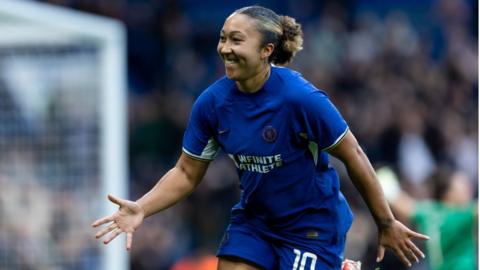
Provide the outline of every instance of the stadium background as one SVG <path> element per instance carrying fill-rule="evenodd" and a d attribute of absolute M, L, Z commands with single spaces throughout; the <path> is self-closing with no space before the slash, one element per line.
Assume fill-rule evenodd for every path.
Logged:
<path fill-rule="evenodd" d="M 258 3 L 295 18 L 303 25 L 305 45 L 291 66 L 300 71 L 319 88 L 325 89 L 349 123 L 374 165 L 388 164 L 397 170 L 405 187 L 415 196 L 424 197 L 422 189 L 426 176 L 442 163 L 451 164 L 466 172 L 477 188 L 478 169 L 478 2 L 473 0 L 403 1 L 386 0 L 342 1 L 293 0 L 287 1 L 205 1 L 183 0 L 174 1 L 134 0 L 50 0 L 45 2 L 118 19 L 124 22 L 128 29 L 129 169 L 130 198 L 135 199 L 152 187 L 158 178 L 172 166 L 180 153 L 182 136 L 193 101 L 205 87 L 223 74 L 223 67 L 215 52 L 219 31 L 225 19 L 235 8 Z M 232 165 L 225 156 L 220 156 L 211 166 L 203 182 L 189 198 L 161 214 L 148 219 L 136 235 L 131 256 L 131 269 L 169 269 L 176 262 L 185 258 L 213 254 L 226 226 L 230 208 L 238 198 L 238 180 Z M 365 269 L 373 269 L 376 250 L 375 226 L 363 202 L 350 183 L 341 166 L 337 164 L 342 176 L 342 187 L 356 214 L 356 220 L 348 238 L 347 257 L 363 261 Z M 403 269 L 395 258 L 388 255 L 382 269 Z M 425 269 L 425 265 L 419 265 L 417 269 Z"/>

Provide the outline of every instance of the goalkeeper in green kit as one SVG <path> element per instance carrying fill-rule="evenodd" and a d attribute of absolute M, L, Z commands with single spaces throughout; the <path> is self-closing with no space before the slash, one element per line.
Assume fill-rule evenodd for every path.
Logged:
<path fill-rule="evenodd" d="M 432 174 L 427 181 L 431 186 L 431 200 L 419 201 L 400 189 L 395 173 L 386 167 L 377 170 L 377 175 L 392 208 L 400 219 L 409 220 L 416 225 L 419 232 L 430 235 L 430 239 L 426 244 L 428 256 L 429 270 L 470 270 L 477 269 L 477 243 L 478 209 L 477 202 L 473 200 L 472 185 L 468 178 L 464 173 L 446 168 L 440 168 Z"/>

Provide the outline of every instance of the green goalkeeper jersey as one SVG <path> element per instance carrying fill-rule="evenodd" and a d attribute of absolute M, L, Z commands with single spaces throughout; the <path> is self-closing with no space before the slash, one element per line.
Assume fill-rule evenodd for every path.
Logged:
<path fill-rule="evenodd" d="M 476 227 L 477 209 L 474 203 L 461 207 L 448 206 L 440 202 L 428 201 L 416 203 L 412 219 L 419 231 L 430 236 L 430 240 L 426 241 L 428 259 L 431 270 L 472 270 L 477 269 L 476 246 Z"/>

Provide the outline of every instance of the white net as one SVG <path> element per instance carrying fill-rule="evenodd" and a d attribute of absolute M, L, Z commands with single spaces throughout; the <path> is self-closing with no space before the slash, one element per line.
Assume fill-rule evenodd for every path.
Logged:
<path fill-rule="evenodd" d="M 109 205 L 106 199 L 107 191 L 125 198 L 127 194 L 126 173 L 126 109 L 124 43 L 124 27 L 116 21 L 34 2 L 15 0 L 0 0 L 0 269 L 128 269 L 128 258 L 121 242 L 116 240 L 108 247 L 100 248 L 100 244 L 93 238 L 94 230 L 89 226 L 94 220 L 112 211 L 113 206 Z"/>
<path fill-rule="evenodd" d="M 92 232 L 88 225 L 101 214 L 100 209 L 96 206 L 100 197 L 99 144 L 99 111 L 97 106 L 99 97 L 98 68 L 98 55 L 95 49 L 87 46 L 31 47 L 24 46 L 20 48 L 0 48 L 0 154 L 0 238 L 0 269 L 98 269 L 100 256 L 97 246 L 92 240 Z"/>

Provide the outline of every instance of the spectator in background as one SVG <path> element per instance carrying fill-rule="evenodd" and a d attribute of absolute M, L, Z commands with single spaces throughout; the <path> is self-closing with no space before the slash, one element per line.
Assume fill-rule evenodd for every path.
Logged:
<path fill-rule="evenodd" d="M 460 171 L 452 170 L 446 167 L 441 167 L 434 171 L 426 181 L 431 186 L 431 200 L 418 200 L 401 190 L 394 172 L 385 167 L 378 170 L 378 176 L 394 212 L 403 220 L 409 220 L 417 226 L 418 230 L 430 236 L 430 240 L 426 243 L 429 266 L 431 270 L 468 270 L 477 269 L 476 248 L 478 243 L 477 236 L 477 228 L 478 209 L 477 202 L 473 200 L 471 182 L 466 174 Z"/>

